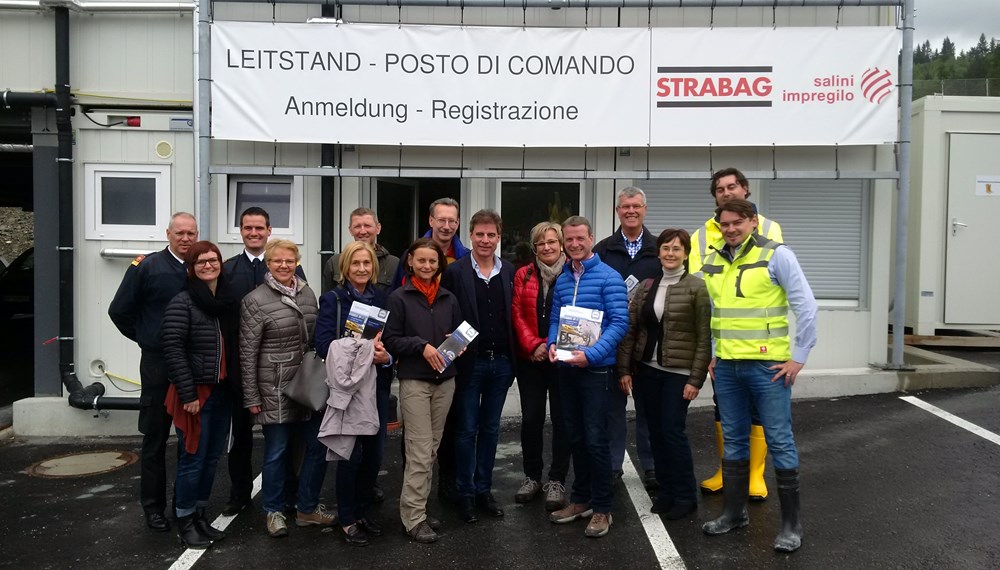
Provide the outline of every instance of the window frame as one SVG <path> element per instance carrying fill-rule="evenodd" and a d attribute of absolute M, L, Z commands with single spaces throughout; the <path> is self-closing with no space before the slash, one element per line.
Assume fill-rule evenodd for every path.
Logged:
<path fill-rule="evenodd" d="M 299 245 L 304 245 L 304 182 L 301 176 L 253 175 L 218 175 L 216 210 L 216 238 L 219 243 L 242 243 L 240 228 L 231 222 L 240 214 L 236 210 L 238 183 L 253 182 L 272 183 L 286 181 L 290 183 L 289 216 L 290 227 L 282 227 L 272 226 L 272 238 L 288 239 Z"/>
<path fill-rule="evenodd" d="M 165 241 L 165 230 L 170 221 L 171 175 L 171 165 L 165 164 L 86 163 L 84 166 L 85 240 Z M 149 178 L 155 181 L 155 211 L 153 224 L 104 224 L 102 218 L 102 182 L 104 178 Z"/>

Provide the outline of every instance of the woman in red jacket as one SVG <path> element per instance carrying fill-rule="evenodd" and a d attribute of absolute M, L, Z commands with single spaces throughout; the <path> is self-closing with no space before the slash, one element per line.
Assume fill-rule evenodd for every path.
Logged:
<path fill-rule="evenodd" d="M 542 490 L 546 491 L 546 509 L 552 511 L 565 507 L 568 503 L 564 485 L 570 462 L 570 445 L 563 428 L 561 407 L 556 380 L 556 367 L 548 361 L 546 346 L 554 282 L 563 269 L 566 259 L 562 249 L 562 234 L 560 224 L 552 222 L 541 222 L 532 229 L 531 240 L 536 260 L 516 271 L 514 282 L 512 317 L 517 346 L 518 366 L 518 386 L 522 411 L 521 440 L 525 478 L 515 497 L 517 503 L 531 502 Z M 552 456 L 548 480 L 544 487 L 541 482 L 543 466 L 542 453 L 546 403 L 547 396 L 553 425 Z"/>

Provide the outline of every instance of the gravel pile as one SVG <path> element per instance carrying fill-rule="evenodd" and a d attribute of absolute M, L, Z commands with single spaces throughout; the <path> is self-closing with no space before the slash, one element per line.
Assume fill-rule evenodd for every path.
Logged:
<path fill-rule="evenodd" d="M 0 207 L 0 256 L 6 264 L 11 262 L 21 253 L 34 245 L 34 229 L 33 224 L 34 216 L 33 212 L 26 212 L 18 208 Z"/>

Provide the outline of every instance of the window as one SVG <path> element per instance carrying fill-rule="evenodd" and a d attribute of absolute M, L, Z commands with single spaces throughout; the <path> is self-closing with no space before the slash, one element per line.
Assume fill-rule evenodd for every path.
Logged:
<path fill-rule="evenodd" d="M 530 242 L 531 230 L 538 222 L 549 221 L 560 223 L 569 217 L 578 214 L 580 210 L 580 184 L 576 182 L 503 181 L 500 186 L 501 190 L 500 201 L 503 226 L 500 256 L 518 267 L 531 262 L 534 258 Z"/>
<path fill-rule="evenodd" d="M 767 217 L 776 220 L 781 224 L 783 240 L 795 253 L 817 299 L 833 302 L 837 301 L 848 302 L 848 306 L 863 305 L 867 280 L 863 269 L 867 264 L 866 235 L 868 206 L 868 183 L 858 180 L 775 180 L 766 182 L 766 201 L 761 207 Z"/>
<path fill-rule="evenodd" d="M 260 207 L 268 212 L 272 229 L 272 237 L 279 237 L 291 240 L 298 244 L 303 244 L 303 194 L 301 177 L 275 176 L 219 176 L 218 209 L 219 242 L 224 243 L 242 243 L 239 229 L 241 213 L 250 207 Z"/>
<path fill-rule="evenodd" d="M 86 239 L 109 240 L 164 241 L 166 228 L 170 219 L 170 165 L 98 164 L 86 164 L 85 169 L 85 179 Z"/>

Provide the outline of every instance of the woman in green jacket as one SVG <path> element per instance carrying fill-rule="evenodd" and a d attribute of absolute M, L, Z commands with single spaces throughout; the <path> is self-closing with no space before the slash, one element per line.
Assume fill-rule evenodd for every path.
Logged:
<path fill-rule="evenodd" d="M 695 511 L 697 503 L 692 455 L 685 429 L 687 409 L 703 385 L 711 358 L 710 301 L 704 282 L 688 273 L 686 260 L 691 250 L 689 233 L 681 229 L 666 229 L 657 238 L 657 250 L 663 274 L 641 283 L 629 307 L 629 329 L 618 350 L 618 375 L 622 389 L 631 392 L 634 378 L 635 400 L 645 408 L 659 489 L 651 512 L 663 514 L 667 519 L 680 519 Z"/>

